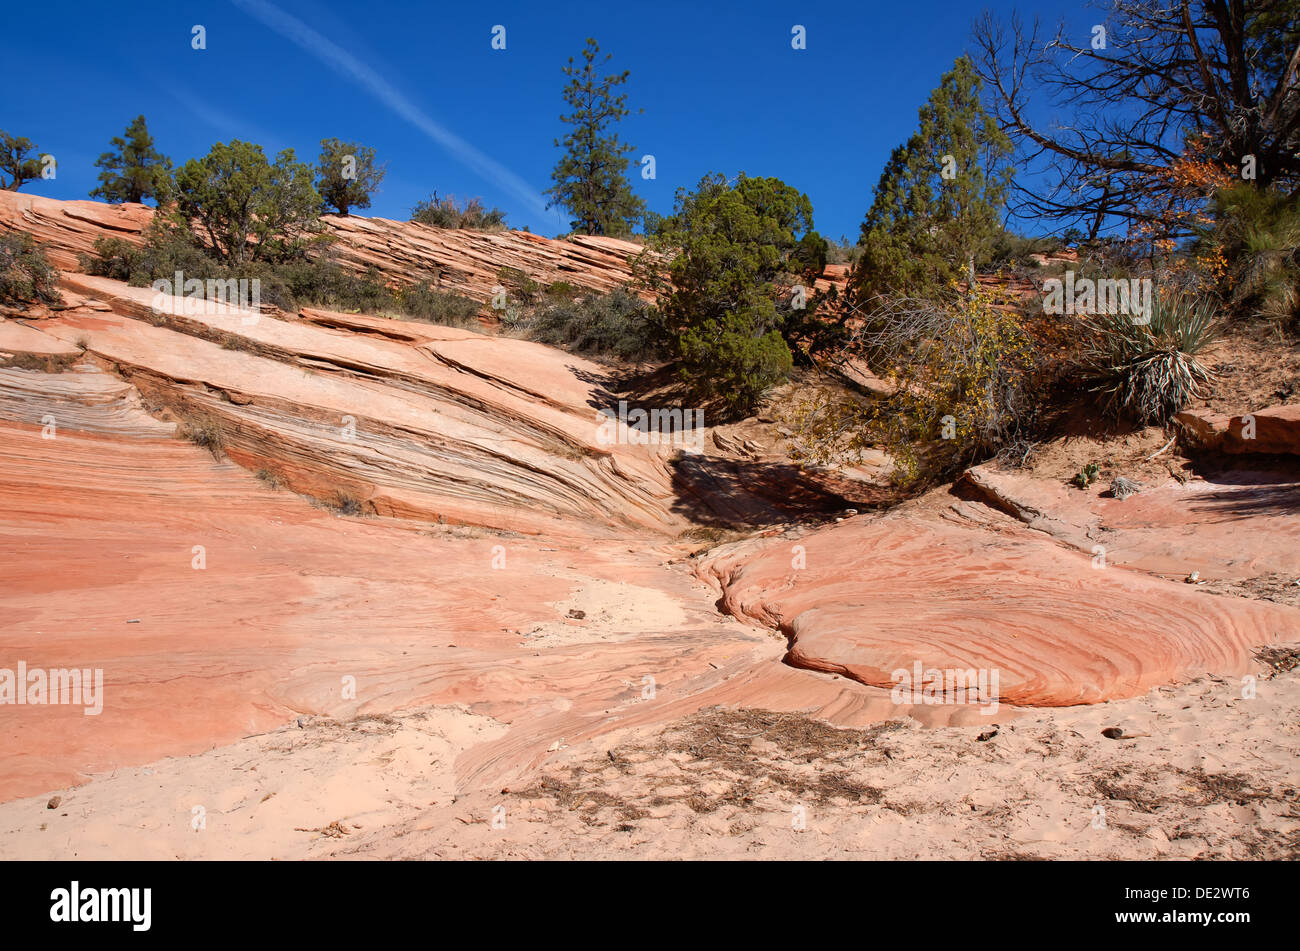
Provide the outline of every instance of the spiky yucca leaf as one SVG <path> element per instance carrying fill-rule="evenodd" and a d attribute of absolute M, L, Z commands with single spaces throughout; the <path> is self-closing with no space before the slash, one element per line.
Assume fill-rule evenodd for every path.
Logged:
<path fill-rule="evenodd" d="M 1154 299 L 1149 323 L 1135 323 L 1129 314 L 1097 315 L 1083 361 L 1093 389 L 1104 397 L 1104 412 L 1115 417 L 1126 415 L 1143 424 L 1163 424 L 1201 394 L 1203 386 L 1214 379 L 1213 373 L 1195 358 L 1216 336 L 1218 327 L 1212 301 L 1176 295 L 1162 295 Z"/>

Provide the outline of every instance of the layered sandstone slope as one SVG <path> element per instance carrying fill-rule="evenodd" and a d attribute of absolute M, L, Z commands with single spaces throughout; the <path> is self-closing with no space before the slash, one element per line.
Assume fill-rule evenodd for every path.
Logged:
<path fill-rule="evenodd" d="M 578 236 L 561 241 L 519 231 L 484 232 L 442 228 L 378 218 L 324 216 L 322 220 L 338 262 L 357 271 L 376 267 L 386 280 L 402 285 L 427 280 L 441 288 L 487 303 L 495 286 L 502 284 L 501 268 L 513 268 L 542 285 L 561 281 L 582 288 L 606 292 L 629 282 L 631 275 L 628 258 L 642 250 L 637 243 L 604 237 Z M 0 233 L 17 230 L 32 233 L 47 249 L 51 262 L 62 271 L 78 270 L 78 253 L 91 253 L 96 237 L 112 236 L 139 243 L 154 211 L 140 204 L 109 205 L 93 201 L 61 201 L 27 193 L 0 191 Z"/>
<path fill-rule="evenodd" d="M 851 683 L 783 668 L 777 639 L 718 616 L 709 590 L 663 562 L 676 549 L 656 548 L 646 529 L 617 530 L 570 514 L 540 540 L 396 519 L 340 518 L 172 435 L 172 427 L 145 413 L 132 385 L 85 362 L 66 372 L 0 369 L 0 496 L 0 667 L 103 671 L 102 711 L 88 716 L 82 705 L 5 706 L 0 800 L 50 791 L 120 768 L 205 750 L 311 716 L 347 717 L 429 707 L 468 707 L 485 727 L 440 762 L 407 764 L 435 770 L 447 789 L 492 788 L 528 772 L 554 749 L 625 727 L 658 724 L 714 703 L 763 703 L 778 709 L 812 709 L 846 722 L 870 722 L 895 711 L 886 698 Z M 202 371 L 240 372 L 216 354 L 248 355 L 112 313 L 80 317 L 87 347 L 125 361 L 139 351 L 158 364 L 182 356 Z M 205 791 L 216 823 L 229 791 Z M 278 361 L 268 359 L 249 376 L 274 377 Z"/>
<path fill-rule="evenodd" d="M 111 205 L 89 200 L 56 200 L 34 194 L 11 191 L 0 191 L 0 232 L 23 231 L 30 233 L 42 244 L 51 263 L 60 270 L 75 270 L 78 266 L 78 253 L 92 253 L 95 240 L 101 236 L 120 237 L 138 244 L 142 232 L 152 218 L 153 211 L 144 205 L 136 204 Z"/>
<path fill-rule="evenodd" d="M 523 272 L 528 278 L 544 285 L 559 282 L 606 292 L 631 281 L 629 258 L 642 250 L 635 242 L 599 236 L 576 236 L 560 241 L 521 231 L 490 232 L 439 228 L 426 225 L 375 218 L 325 216 L 324 223 L 337 242 L 333 247 L 341 263 L 359 270 L 372 266 L 404 282 L 424 280 L 484 302 L 502 282 L 501 269 L 508 268 Z"/>
<path fill-rule="evenodd" d="M 138 391 L 129 383 L 90 364 L 79 364 L 65 372 L 54 373 L 14 368 L 0 368 L 0 419 L 40 426 L 44 438 L 57 440 L 60 430 L 123 436 L 170 437 L 176 435 L 176 424 L 159 420 L 145 410 Z"/>
<path fill-rule="evenodd" d="M 92 435 L 61 427 L 50 439 L 40 426 L 3 422 L 0 436 L 0 667 L 102 669 L 104 686 L 102 713 L 87 716 L 79 705 L 4 707 L 0 800 L 68 786 L 92 773 L 210 748 L 313 714 L 344 716 L 436 704 L 467 704 L 494 721 L 508 757 L 484 751 L 464 771 L 509 770 L 541 758 L 551 743 L 645 713 L 643 677 L 652 677 L 660 696 L 686 705 L 747 665 L 777 662 L 776 644 L 758 631 L 719 623 L 706 592 L 621 542 L 510 539 L 488 534 L 434 532 L 395 520 L 338 518 L 186 443 L 128 430 Z M 559 603 L 588 592 L 589 622 L 567 619 Z"/>
<path fill-rule="evenodd" d="M 595 528 L 622 525 L 658 532 L 679 532 L 687 523 L 671 511 L 671 446 L 635 444 L 629 439 L 609 441 L 596 408 L 608 402 L 598 383 L 602 368 L 553 349 L 523 341 L 489 338 L 469 331 L 396 322 L 390 334 L 360 333 L 223 307 L 210 314 L 149 316 L 154 292 L 99 278 L 68 276 L 66 286 L 109 307 L 74 307 L 38 324 L 40 335 L 66 345 L 75 345 L 134 385 L 154 411 L 166 410 L 201 441 L 248 468 L 319 500 L 378 514 L 534 533 L 566 531 L 579 521 Z M 23 420 L 38 421 L 40 404 L 29 400 Z"/>
<path fill-rule="evenodd" d="M 1300 608 L 1208 594 L 1193 587 L 1120 567 L 1100 567 L 1093 555 L 1072 550 L 1041 534 L 1008 521 L 993 528 L 986 522 L 921 513 L 857 518 L 794 538 L 742 542 L 715 551 L 698 570 L 720 587 L 727 611 L 787 634 L 790 664 L 841 673 L 866 684 L 887 688 L 904 680 L 894 672 L 921 669 L 998 671 L 1000 700 L 1011 704 L 1057 706 L 1134 696 L 1156 686 L 1207 672 L 1239 673 L 1245 670 L 1255 645 L 1300 640 Z"/>

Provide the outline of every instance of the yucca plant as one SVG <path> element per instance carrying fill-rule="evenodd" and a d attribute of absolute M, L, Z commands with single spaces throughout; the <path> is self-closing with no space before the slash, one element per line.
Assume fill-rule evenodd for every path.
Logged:
<path fill-rule="evenodd" d="M 1083 366 L 1094 390 L 1104 398 L 1104 413 L 1114 417 L 1128 416 L 1143 424 L 1164 424 L 1202 393 L 1202 387 L 1214 380 L 1214 373 L 1195 358 L 1216 336 L 1218 329 L 1214 301 L 1178 294 L 1160 295 L 1153 299 L 1149 323 L 1139 324 L 1126 314 L 1097 315 L 1091 336 L 1084 349 Z"/>

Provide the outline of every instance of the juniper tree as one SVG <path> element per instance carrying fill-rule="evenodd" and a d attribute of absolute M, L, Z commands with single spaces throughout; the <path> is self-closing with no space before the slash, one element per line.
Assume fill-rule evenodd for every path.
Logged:
<path fill-rule="evenodd" d="M 141 202 L 148 197 L 161 204 L 168 199 L 171 182 L 171 161 L 156 150 L 143 115 L 138 115 L 126 128 L 125 137 L 115 136 L 110 140 L 111 150 L 102 154 L 95 164 L 101 171 L 98 178 L 100 184 L 90 193 L 91 197 L 102 198 L 111 203 Z"/>
<path fill-rule="evenodd" d="M 204 244 L 218 259 L 238 265 L 250 260 L 273 261 L 294 257 L 305 251 L 319 227 L 320 197 L 313 185 L 313 171 L 309 165 L 297 162 L 292 148 L 278 153 L 274 165 L 267 160 L 261 146 L 233 139 L 230 144 L 218 143 L 202 159 L 192 159 L 176 171 L 176 220 L 187 227 L 193 221 Z"/>
<path fill-rule="evenodd" d="M 919 127 L 905 145 L 895 148 L 876 186 L 874 199 L 861 228 L 862 257 L 854 273 L 854 283 L 860 302 L 887 293 L 925 297 L 963 278 L 970 282 L 976 266 L 986 260 L 1001 229 L 1000 218 L 1010 174 L 1006 161 L 1012 145 L 980 104 L 981 83 L 970 58 L 960 57 L 919 111 Z"/>
<path fill-rule="evenodd" d="M 786 377 L 793 361 L 786 337 L 802 325 L 811 301 L 792 307 L 786 291 L 802 280 L 809 280 L 825 261 L 825 242 L 813 231 L 812 206 L 808 198 L 777 178 L 752 178 L 741 174 L 733 187 L 722 175 L 705 175 L 694 193 L 678 192 L 675 214 L 661 219 L 653 244 L 656 251 L 672 256 L 668 282 L 660 285 L 659 318 L 683 377 L 701 393 L 721 395 L 734 412 L 752 411 L 766 389 Z"/>
<path fill-rule="evenodd" d="M 627 235 L 644 214 L 644 202 L 632 192 L 627 173 L 632 146 L 623 142 L 610 127 L 628 114 L 626 95 L 617 91 L 628 79 L 629 71 L 599 76 L 597 59 L 600 50 L 596 41 L 589 37 L 582 52 L 583 63 L 577 65 L 571 56 L 563 72 L 570 78 L 562 94 L 573 111 L 560 119 L 571 127 L 562 140 L 556 140 L 555 145 L 566 150 L 552 171 L 552 187 L 545 192 L 553 199 L 547 207 L 560 206 L 570 213 L 572 230 L 591 235 Z M 613 57 L 606 55 L 603 62 L 607 62 Z"/>
<path fill-rule="evenodd" d="M 345 143 L 336 138 L 321 140 L 321 154 L 316 170 L 316 188 L 326 206 L 337 208 L 340 215 L 347 216 L 351 208 L 369 208 L 373 194 L 377 189 L 386 172 L 384 168 L 375 166 L 375 149 L 354 143 Z"/>

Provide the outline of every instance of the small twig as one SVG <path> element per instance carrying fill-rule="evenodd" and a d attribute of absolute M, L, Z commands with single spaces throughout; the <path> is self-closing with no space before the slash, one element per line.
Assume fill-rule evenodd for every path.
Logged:
<path fill-rule="evenodd" d="M 1173 445 L 1177 438 L 1177 434 L 1176 432 L 1165 445 L 1154 453 L 1146 458 L 1144 461 L 1150 461 L 1159 456 L 1169 449 Z"/>

